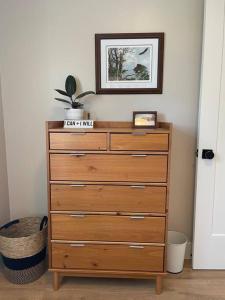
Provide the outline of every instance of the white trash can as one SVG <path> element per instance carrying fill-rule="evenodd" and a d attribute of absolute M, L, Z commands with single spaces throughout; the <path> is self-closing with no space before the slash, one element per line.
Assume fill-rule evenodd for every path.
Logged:
<path fill-rule="evenodd" d="M 187 237 L 182 233 L 174 231 L 169 231 L 168 233 L 167 258 L 167 271 L 171 273 L 178 273 L 182 272 L 184 263 L 185 252 L 187 243 Z"/>

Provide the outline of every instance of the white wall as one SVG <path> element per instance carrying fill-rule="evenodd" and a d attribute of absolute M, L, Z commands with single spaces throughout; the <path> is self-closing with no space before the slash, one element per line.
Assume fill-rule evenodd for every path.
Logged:
<path fill-rule="evenodd" d="M 11 218 L 27 215 L 41 214 L 47 211 L 46 183 L 45 138 L 44 121 L 50 119 L 63 119 L 63 104 L 52 101 L 56 95 L 53 88 L 63 88 L 66 75 L 71 74 L 77 76 L 82 84 L 81 90 L 95 89 L 94 33 L 139 32 L 165 32 L 165 50 L 164 91 L 162 95 L 96 95 L 88 102 L 86 108 L 90 110 L 95 118 L 101 120 L 131 120 L 133 110 L 158 110 L 161 120 L 173 122 L 174 127 L 170 210 L 170 228 L 181 230 L 191 237 L 192 227 L 193 197 L 196 132 L 200 68 L 203 9 L 203 0 L 114 0 L 84 0 L 80 1 L 70 0 L 9 0 L 0 2 L 0 18 L 1 22 L 0 31 L 2 45 L 0 57 L 2 72 L 3 104 L 5 115 L 5 123 Z"/>
<path fill-rule="evenodd" d="M 9 213 L 9 207 L 8 186 L 7 171 L 6 162 L 5 139 L 4 128 L 4 122 L 2 105 L 1 88 L 1 79 L 0 82 L 0 226 L 7 222 L 10 218 Z"/>

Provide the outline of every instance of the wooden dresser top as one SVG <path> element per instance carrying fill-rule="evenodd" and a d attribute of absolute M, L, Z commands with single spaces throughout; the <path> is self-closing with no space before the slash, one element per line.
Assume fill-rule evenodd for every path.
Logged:
<path fill-rule="evenodd" d="M 110 121 L 95 121 L 94 124 L 94 128 L 92 129 L 73 129 L 63 128 L 63 121 L 47 121 L 47 127 L 50 133 L 51 132 L 108 132 L 127 133 L 132 132 L 159 133 L 170 133 L 171 131 L 172 125 L 171 123 L 163 122 L 159 122 L 158 124 L 158 128 L 154 129 L 143 129 L 145 128 L 137 129 L 132 127 L 132 122 Z"/>

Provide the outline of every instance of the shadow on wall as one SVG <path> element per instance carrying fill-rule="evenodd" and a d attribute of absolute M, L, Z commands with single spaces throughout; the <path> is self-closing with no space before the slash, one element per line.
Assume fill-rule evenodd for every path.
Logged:
<path fill-rule="evenodd" d="M 195 185 L 195 179 L 196 159 L 195 155 L 196 147 L 196 137 L 194 133 L 191 135 L 189 130 L 186 127 L 185 129 L 174 125 L 173 130 L 172 142 L 171 163 L 170 192 L 169 215 L 169 230 L 178 230 L 184 233 L 188 236 L 189 240 L 192 240 L 193 222 L 194 189 Z M 190 222 L 184 222 L 184 216 L 190 220 Z"/>
<path fill-rule="evenodd" d="M 36 169 L 33 185 L 34 189 L 34 199 L 32 202 L 34 206 L 32 210 L 32 211 L 37 212 L 37 216 L 42 216 L 47 214 L 48 210 L 48 202 L 47 181 L 47 165 L 46 152 L 44 147 L 42 154 L 43 154 L 40 163 Z M 45 134 L 44 132 L 43 138 L 45 139 Z M 45 142 L 44 145 L 46 144 Z"/>

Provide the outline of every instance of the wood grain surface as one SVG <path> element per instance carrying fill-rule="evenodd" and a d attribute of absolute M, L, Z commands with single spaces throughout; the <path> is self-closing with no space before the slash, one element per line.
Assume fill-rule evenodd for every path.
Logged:
<path fill-rule="evenodd" d="M 132 134 L 125 134 L 113 133 L 109 136 L 111 137 L 110 144 L 110 149 L 113 150 L 136 150 L 155 151 L 167 151 L 168 149 L 168 134 L 144 134 L 140 133 Z"/>
<path fill-rule="evenodd" d="M 163 279 L 163 293 L 160 295 L 155 295 L 155 282 L 154 278 L 146 280 L 105 278 L 86 278 L 68 277 L 63 279 L 61 283 L 61 287 L 56 293 L 52 288 L 52 272 L 47 272 L 38 280 L 29 284 L 23 285 L 16 285 L 9 282 L 0 271 L 0 300 L 57 300 L 61 299 L 80 300 L 135 300 L 139 299 L 144 300 L 225 300 L 225 271 L 207 270 L 192 270 L 190 262 L 185 265 L 183 272 L 177 275 L 169 274 Z"/>
<path fill-rule="evenodd" d="M 131 217 L 127 216 L 89 215 L 77 215 L 51 214 L 52 234 L 52 239 L 57 240 L 86 240 L 93 241 L 91 240 L 104 241 L 119 241 L 142 242 L 150 242 L 163 243 L 165 234 L 165 217 L 146 217 L 140 218 L 135 216 Z"/>
<path fill-rule="evenodd" d="M 108 134 L 104 133 L 92 133 L 78 132 L 76 133 L 50 133 L 50 149 L 56 149 L 77 150 L 106 150 L 107 146 L 106 139 Z"/>
<path fill-rule="evenodd" d="M 116 245 L 74 244 L 61 244 L 53 243 L 52 248 L 52 264 L 53 268 L 80 269 L 107 270 L 135 270 L 142 271 L 163 272 L 163 259 L 164 247 L 148 246 L 136 246 Z"/>
<path fill-rule="evenodd" d="M 121 181 L 166 182 L 167 178 L 167 155 L 151 155 L 141 156 L 109 154 L 108 155 L 92 154 L 77 155 L 63 154 L 50 154 L 50 158 L 51 180 L 79 180 L 102 181 Z"/>
<path fill-rule="evenodd" d="M 166 201 L 166 187 L 160 186 L 130 185 L 131 186 L 109 185 L 89 185 L 83 184 L 63 185 L 51 184 L 51 210 L 91 211 L 95 211 L 124 212 L 142 212 L 165 213 Z"/>

